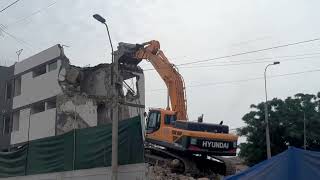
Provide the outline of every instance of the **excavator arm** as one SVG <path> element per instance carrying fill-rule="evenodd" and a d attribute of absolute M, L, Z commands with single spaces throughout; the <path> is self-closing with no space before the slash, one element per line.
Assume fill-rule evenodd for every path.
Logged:
<path fill-rule="evenodd" d="M 146 59 L 150 62 L 166 84 L 168 91 L 168 95 L 170 99 L 171 105 L 171 110 L 176 112 L 178 120 L 188 120 L 187 113 L 187 106 L 186 97 L 185 86 L 183 78 L 177 70 L 174 65 L 170 63 L 168 59 L 160 49 L 160 42 L 153 40 L 148 42 L 141 44 L 141 47 L 136 51 L 135 56 L 136 59 Z"/>

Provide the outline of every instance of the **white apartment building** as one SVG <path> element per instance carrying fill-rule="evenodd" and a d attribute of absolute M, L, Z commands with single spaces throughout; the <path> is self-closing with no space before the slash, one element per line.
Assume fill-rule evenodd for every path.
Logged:
<path fill-rule="evenodd" d="M 28 141 L 51 136 L 62 134 L 76 128 L 83 128 L 95 126 L 112 122 L 111 114 L 112 106 L 110 103 L 110 94 L 111 90 L 110 77 L 111 68 L 110 64 L 103 64 L 93 67 L 86 67 L 82 68 L 70 65 L 68 60 L 61 45 L 56 45 L 14 65 L 13 89 L 12 110 L 11 118 L 12 122 L 10 144 L 15 146 Z M 136 91 L 128 93 L 124 86 L 123 98 L 129 103 L 133 103 L 140 106 L 133 107 L 126 105 L 120 105 L 120 118 L 124 119 L 140 115 L 143 117 L 144 109 L 144 77 L 142 69 L 138 67 L 139 68 L 122 70 L 124 82 L 134 82 L 128 89 Z M 128 87 L 128 83 L 124 84 Z"/>
<path fill-rule="evenodd" d="M 14 69 L 14 94 L 12 108 L 13 109 L 12 122 L 11 144 L 16 144 L 44 137 L 53 136 L 55 135 L 56 107 L 56 96 L 62 92 L 61 88 L 57 80 L 58 74 L 62 64 L 66 64 L 68 60 L 64 56 L 62 47 L 60 45 L 56 45 L 33 56 L 15 64 Z"/>

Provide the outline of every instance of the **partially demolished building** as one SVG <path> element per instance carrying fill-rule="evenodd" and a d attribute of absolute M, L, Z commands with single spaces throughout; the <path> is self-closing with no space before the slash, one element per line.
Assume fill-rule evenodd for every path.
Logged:
<path fill-rule="evenodd" d="M 115 90 L 111 83 L 112 64 L 100 64 L 94 67 L 79 67 L 71 65 L 61 45 L 56 45 L 46 50 L 45 50 L 10 67 L 1 67 L 0 86 L 0 114 L 1 133 L 0 143 L 1 149 L 6 149 L 14 146 L 18 146 L 28 141 L 63 134 L 74 129 L 90 127 L 111 123 L 114 93 Z M 145 100 L 144 83 L 144 75 L 142 69 L 135 65 L 126 65 L 122 64 L 120 67 L 120 77 L 123 84 L 118 84 L 122 103 L 120 104 L 119 113 L 119 119 L 127 119 L 139 115 L 143 118 Z M 142 119 L 142 128 L 144 123 Z"/>
<path fill-rule="evenodd" d="M 144 75 L 142 69 L 136 65 L 140 62 L 122 63 L 121 49 L 115 52 L 118 58 L 113 64 L 100 64 L 94 67 L 79 67 L 72 65 L 64 53 L 62 45 L 56 45 L 9 67 L 0 67 L 0 178 L 25 180 L 34 179 L 58 180 L 63 179 L 89 179 L 98 180 L 111 178 L 111 124 L 114 119 L 119 121 L 119 150 L 119 168 L 118 175 L 119 179 L 145 179 L 144 148 L 143 144 L 144 110 Z M 118 118 L 114 118 L 114 110 L 117 105 L 118 111 Z M 118 68 L 116 77 L 114 75 L 115 63 Z"/>

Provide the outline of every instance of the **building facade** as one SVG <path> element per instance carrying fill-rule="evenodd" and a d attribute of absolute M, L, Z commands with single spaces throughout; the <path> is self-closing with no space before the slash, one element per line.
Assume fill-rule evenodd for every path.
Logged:
<path fill-rule="evenodd" d="M 112 122 L 111 114 L 113 105 L 112 106 L 111 64 L 103 64 L 93 67 L 77 67 L 70 64 L 61 45 L 56 45 L 46 50 L 45 50 L 10 67 L 0 67 L 0 108 L 1 112 L 0 117 L 1 128 L 0 145 L 2 149 L 20 145 L 28 141 L 46 137 L 53 136 L 65 133 L 75 128 L 83 128 L 95 126 Z M 125 103 L 120 106 L 120 119 L 125 119 L 139 115 L 143 116 L 144 110 L 144 77 L 142 69 L 138 67 L 125 67 L 120 70 L 123 82 L 121 96 L 124 101 L 137 106 L 126 105 Z"/>

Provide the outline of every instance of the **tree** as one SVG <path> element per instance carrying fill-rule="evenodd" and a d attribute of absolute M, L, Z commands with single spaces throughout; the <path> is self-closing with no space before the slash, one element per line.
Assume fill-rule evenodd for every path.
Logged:
<path fill-rule="evenodd" d="M 271 148 L 272 156 L 282 152 L 287 149 L 287 145 L 293 146 L 299 148 L 303 147 L 304 141 L 303 134 L 304 134 L 303 130 L 304 116 L 306 119 L 306 126 L 307 148 L 311 150 L 320 150 L 320 92 L 316 95 L 299 93 L 293 97 L 289 97 L 284 100 L 275 98 L 268 102 L 268 108 Z M 250 166 L 255 164 L 267 158 L 266 151 L 264 109 L 265 102 L 263 102 L 256 105 L 250 105 L 251 111 L 243 116 L 242 120 L 246 123 L 246 126 L 237 129 L 238 135 L 247 137 L 247 142 L 239 144 L 240 150 L 239 156 L 243 158 Z"/>

